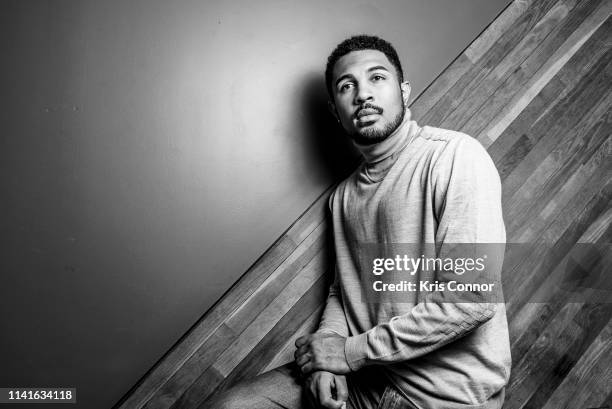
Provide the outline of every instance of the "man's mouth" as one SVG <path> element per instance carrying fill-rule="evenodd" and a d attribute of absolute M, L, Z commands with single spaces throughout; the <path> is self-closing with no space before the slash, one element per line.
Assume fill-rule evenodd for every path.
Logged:
<path fill-rule="evenodd" d="M 357 111 L 355 115 L 357 119 L 360 119 L 364 117 L 375 115 L 379 115 L 382 111 L 381 109 L 372 107 L 366 107 L 368 108 L 363 108 Z"/>
<path fill-rule="evenodd" d="M 366 107 L 362 108 L 356 112 L 355 116 L 358 126 L 368 126 L 372 124 L 378 120 L 378 116 L 382 113 L 382 109 L 375 107 Z"/>

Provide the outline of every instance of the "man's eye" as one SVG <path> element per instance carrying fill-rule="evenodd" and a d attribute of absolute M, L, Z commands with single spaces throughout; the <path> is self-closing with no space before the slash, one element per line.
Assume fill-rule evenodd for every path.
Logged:
<path fill-rule="evenodd" d="M 372 78 L 372 79 L 377 81 L 380 80 L 384 80 L 385 78 L 384 76 L 380 75 L 374 75 Z"/>
<path fill-rule="evenodd" d="M 341 85 L 340 90 L 342 92 L 347 90 L 351 88 L 353 84 L 351 83 L 343 83 L 345 84 Z"/>

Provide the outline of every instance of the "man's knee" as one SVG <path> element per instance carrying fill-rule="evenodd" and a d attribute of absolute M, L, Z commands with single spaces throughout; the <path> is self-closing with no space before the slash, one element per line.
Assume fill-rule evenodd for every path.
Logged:
<path fill-rule="evenodd" d="M 199 408 L 202 409 L 206 408 L 235 409 L 247 409 L 295 408 L 296 409 L 305 407 L 302 403 L 303 393 L 303 389 L 292 372 L 290 366 L 286 365 L 254 377 L 240 382 L 227 390 L 220 392 Z"/>
<path fill-rule="evenodd" d="M 234 389 L 230 389 L 223 392 L 213 398 L 212 401 L 205 404 L 205 408 L 216 409 L 244 409 L 253 407 L 253 395 L 248 399 L 241 394 L 238 390 Z M 205 409 L 203 406 L 199 409 Z"/>

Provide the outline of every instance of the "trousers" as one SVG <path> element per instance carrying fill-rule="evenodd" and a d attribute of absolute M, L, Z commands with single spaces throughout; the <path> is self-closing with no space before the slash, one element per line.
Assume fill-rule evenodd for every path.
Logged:
<path fill-rule="evenodd" d="M 212 400 L 205 403 L 198 409 L 316 409 L 320 407 L 314 400 L 303 379 L 296 364 L 292 362 L 244 381 L 214 396 Z M 346 405 L 346 409 L 418 409 L 413 405 L 391 385 L 376 367 L 368 367 L 346 375 L 349 396 Z"/>

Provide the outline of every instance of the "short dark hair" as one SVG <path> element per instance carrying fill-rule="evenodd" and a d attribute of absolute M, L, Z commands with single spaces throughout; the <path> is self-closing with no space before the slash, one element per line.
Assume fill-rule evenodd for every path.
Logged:
<path fill-rule="evenodd" d="M 343 56 L 353 51 L 368 50 L 377 50 L 384 53 L 396 70 L 398 75 L 399 83 L 403 82 L 403 72 L 398 55 L 394 47 L 388 42 L 376 36 L 368 35 L 355 35 L 343 41 L 337 45 L 328 58 L 325 73 L 325 79 L 328 92 L 333 101 L 332 82 L 333 69 L 336 63 Z"/>

